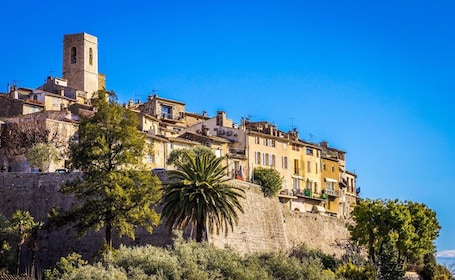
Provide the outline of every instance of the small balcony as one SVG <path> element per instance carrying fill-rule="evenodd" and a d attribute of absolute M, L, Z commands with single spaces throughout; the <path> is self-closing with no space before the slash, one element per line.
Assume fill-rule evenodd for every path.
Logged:
<path fill-rule="evenodd" d="M 246 154 L 244 149 L 234 149 L 230 148 L 229 151 L 228 157 L 231 158 L 242 159 L 246 159 Z"/>
<path fill-rule="evenodd" d="M 294 189 L 294 195 L 300 197 L 309 198 L 311 199 L 320 201 L 325 200 L 327 199 L 327 195 L 323 193 L 322 194 L 314 193 L 309 189 L 300 190 Z"/>
<path fill-rule="evenodd" d="M 330 189 L 325 189 L 324 192 L 326 194 L 329 196 L 335 197 L 339 197 L 340 195 L 339 196 L 339 191 Z"/>

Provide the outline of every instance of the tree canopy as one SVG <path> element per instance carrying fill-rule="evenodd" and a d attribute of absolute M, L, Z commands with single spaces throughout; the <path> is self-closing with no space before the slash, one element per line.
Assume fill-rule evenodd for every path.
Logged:
<path fill-rule="evenodd" d="M 253 171 L 254 183 L 259 184 L 261 187 L 265 197 L 275 197 L 280 190 L 282 186 L 283 179 L 279 172 L 276 169 L 272 168 L 259 167 L 255 167 Z"/>
<path fill-rule="evenodd" d="M 187 156 L 192 156 L 190 157 L 200 156 L 204 154 L 209 154 L 215 156 L 213 150 L 206 146 L 202 145 L 197 145 L 189 149 L 175 149 L 171 151 L 168 158 L 166 163 L 169 165 L 173 165 L 177 160 L 185 160 L 186 155 Z"/>
<path fill-rule="evenodd" d="M 80 203 L 75 204 L 67 211 L 54 212 L 53 221 L 56 225 L 72 224 L 78 236 L 82 236 L 90 229 L 99 230 L 105 226 L 105 241 L 111 247 L 111 236 L 113 230 L 121 236 L 125 235 L 135 238 L 134 226 L 138 225 L 143 227 L 150 232 L 159 222 L 159 215 L 151 208 L 152 204 L 158 202 L 161 196 L 159 179 L 152 175 L 150 171 L 146 171 L 142 161 L 147 151 L 147 145 L 143 134 L 137 130 L 138 118 L 134 113 L 117 104 L 113 98 L 113 94 L 100 90 L 92 101 L 96 111 L 92 117 L 82 118 L 80 123 L 77 140 L 70 145 L 72 167 L 83 171 L 82 179 L 65 184 L 61 190 L 64 194 L 71 194 L 76 196 Z"/>
<path fill-rule="evenodd" d="M 169 172 L 169 178 L 172 183 L 165 185 L 163 191 L 162 203 L 164 206 L 162 212 L 162 216 L 167 218 L 166 224 L 170 229 L 174 227 L 180 229 L 184 229 L 190 226 L 196 226 L 196 241 L 202 241 L 203 235 L 207 228 L 212 233 L 215 229 L 218 234 L 220 229 L 225 229 L 227 232 L 229 225 L 232 229 L 238 220 L 238 216 L 237 211 L 244 212 L 239 200 L 242 196 L 243 190 L 228 183 L 229 178 L 225 177 L 227 167 L 223 165 L 223 157 L 218 158 L 214 155 L 209 153 L 203 153 L 199 156 L 192 156 L 191 153 L 184 153 L 181 159 L 177 159 L 174 163 L 177 169 Z"/>
<path fill-rule="evenodd" d="M 424 204 L 406 201 L 402 202 L 395 200 L 373 200 L 368 199 L 359 201 L 351 214 L 355 224 L 349 227 L 352 240 L 362 246 L 365 246 L 368 251 L 369 260 L 373 265 L 380 266 L 384 259 L 391 260 L 393 253 L 396 261 L 402 267 L 407 263 L 422 264 L 424 256 L 429 253 L 434 253 L 435 249 L 434 242 L 439 233 L 440 227 L 436 217 L 436 213 Z"/>
<path fill-rule="evenodd" d="M 41 142 L 36 144 L 31 147 L 27 153 L 27 158 L 29 161 L 31 167 L 38 167 L 42 171 L 48 171 L 50 164 L 54 161 L 58 159 L 59 154 L 57 149 L 54 144 L 49 143 L 45 143 Z"/>

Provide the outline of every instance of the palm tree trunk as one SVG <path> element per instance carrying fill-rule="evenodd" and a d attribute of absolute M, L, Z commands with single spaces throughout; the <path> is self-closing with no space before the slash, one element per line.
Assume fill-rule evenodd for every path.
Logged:
<path fill-rule="evenodd" d="M 196 242 L 202 242 L 203 232 L 204 227 L 204 223 L 200 221 L 197 221 L 196 228 Z"/>

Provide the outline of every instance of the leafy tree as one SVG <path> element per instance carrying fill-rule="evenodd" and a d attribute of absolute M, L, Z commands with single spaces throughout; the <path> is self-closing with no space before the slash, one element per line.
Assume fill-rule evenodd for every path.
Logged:
<path fill-rule="evenodd" d="M 28 159 L 31 166 L 36 167 L 43 171 L 48 171 L 49 167 L 52 162 L 57 160 L 59 155 L 57 148 L 53 144 L 49 143 L 45 143 L 41 142 L 34 145 L 30 148 L 26 155 Z"/>
<path fill-rule="evenodd" d="M 228 230 L 228 224 L 232 228 L 238 220 L 237 209 L 243 213 L 243 209 L 238 199 L 243 197 L 243 190 L 227 183 L 229 179 L 225 177 L 226 166 L 223 166 L 223 157 L 216 158 L 214 154 L 204 153 L 199 156 L 192 156 L 189 154 L 183 154 L 181 159 L 177 159 L 174 163 L 177 169 L 169 172 L 169 179 L 173 182 L 163 187 L 163 192 L 162 203 L 164 206 L 162 212 L 162 216 L 167 218 L 166 224 L 169 229 L 175 227 L 183 230 L 189 226 L 196 226 L 196 241 L 201 243 L 204 231 L 208 228 L 211 233 L 215 228 L 218 234 L 220 229 Z"/>
<path fill-rule="evenodd" d="M 370 264 L 374 265 L 379 268 L 381 263 L 384 263 L 384 259 L 396 261 L 396 268 L 403 267 L 407 261 L 414 261 L 422 258 L 425 254 L 434 252 L 435 247 L 433 242 L 438 235 L 440 227 L 437 220 L 434 212 L 423 204 L 408 202 L 400 202 L 396 200 L 368 200 L 360 200 L 352 212 L 352 217 L 355 223 L 349 227 L 352 240 L 361 246 L 365 246 L 368 252 Z M 386 265 L 391 268 L 391 262 Z"/>
<path fill-rule="evenodd" d="M 420 274 L 424 277 L 425 280 L 437 279 L 440 280 L 449 280 L 453 279 L 453 277 L 451 271 L 446 267 L 437 263 L 435 256 L 432 252 L 431 254 L 426 254 L 424 258 L 424 264 L 425 264 Z"/>
<path fill-rule="evenodd" d="M 81 119 L 78 134 L 78 140 L 70 144 L 71 156 L 71 162 L 74 168 L 84 170 L 82 179 L 65 184 L 61 189 L 62 193 L 76 196 L 80 203 L 75 204 L 67 211 L 53 211 L 51 220 L 58 226 L 70 223 L 76 231 L 77 235 L 81 236 L 91 229 L 98 231 L 103 227 L 105 228 L 105 241 L 109 248 L 112 248 L 112 231 L 117 232 L 121 236 L 126 235 L 134 239 L 135 235 L 134 227 L 138 225 L 143 227 L 150 232 L 159 222 L 159 215 L 151 208 L 152 204 L 158 202 L 160 198 L 160 182 L 158 178 L 146 171 L 142 161 L 147 151 L 144 135 L 137 130 L 138 120 L 134 113 L 116 103 L 114 94 L 103 91 L 99 91 L 97 96 L 91 100 L 97 112 L 91 117 Z"/>
<path fill-rule="evenodd" d="M 280 174 L 277 170 L 273 168 L 255 167 L 253 171 L 254 183 L 259 184 L 261 187 L 265 197 L 275 197 L 280 190 L 282 186 L 283 179 Z"/>
<path fill-rule="evenodd" d="M 213 150 L 206 146 L 202 145 L 197 145 L 189 149 L 175 149 L 171 151 L 167 160 L 166 164 L 168 165 L 172 165 L 178 160 L 184 160 L 185 156 L 189 156 L 193 157 L 198 156 L 205 154 L 215 155 L 213 151 Z"/>

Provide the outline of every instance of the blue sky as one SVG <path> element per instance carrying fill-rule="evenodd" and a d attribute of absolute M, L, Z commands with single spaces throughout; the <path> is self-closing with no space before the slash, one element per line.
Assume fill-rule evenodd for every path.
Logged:
<path fill-rule="evenodd" d="M 186 102 L 188 111 L 214 115 L 217 110 L 223 110 L 237 123 L 242 116 L 273 122 L 282 130 L 298 129 L 301 138 L 318 142 L 326 139 L 331 146 L 347 151 L 348 169 L 357 173 L 362 197 L 409 200 L 425 203 L 436 212 L 443 230 L 436 242 L 438 251 L 455 250 L 455 223 L 453 217 L 455 210 L 455 140 L 455 110 L 451 109 L 455 102 L 455 1 L 166 1 L 36 1 L 28 0 L 3 3 L 0 33 L 0 92 L 6 91 L 7 84 L 16 81 L 19 86 L 34 88 L 42 84 L 48 75 L 61 77 L 63 35 L 84 32 L 97 36 L 99 44 L 99 71 L 107 75 L 107 88 L 116 91 L 122 103 L 130 99 L 144 100 L 155 89 L 159 96 Z"/>

